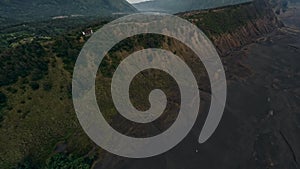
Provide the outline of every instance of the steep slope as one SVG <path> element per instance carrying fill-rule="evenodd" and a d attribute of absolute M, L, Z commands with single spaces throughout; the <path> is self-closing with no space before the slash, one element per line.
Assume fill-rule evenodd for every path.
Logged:
<path fill-rule="evenodd" d="M 267 34 L 278 28 L 283 26 L 274 13 L 270 5 L 267 1 L 259 0 L 255 0 L 255 1 L 229 7 L 203 11 L 195 11 L 177 14 L 195 24 L 200 28 L 208 35 L 215 45 L 221 55 L 226 55 L 232 50 L 240 47 L 251 42 L 255 39 L 265 34 Z"/>
<path fill-rule="evenodd" d="M 155 11 L 173 13 L 188 11 L 195 10 L 205 9 L 231 5 L 236 4 L 252 1 L 250 0 L 209 0 L 211 1 L 205 0 L 155 0 L 153 1 L 143 2 L 135 4 L 134 5 L 138 10 L 143 11 Z"/>
<path fill-rule="evenodd" d="M 269 0 L 269 2 L 272 7 L 276 13 L 277 15 L 278 13 L 278 15 L 287 11 L 288 9 L 289 4 L 299 3 L 300 1 L 300 0 Z"/>
<path fill-rule="evenodd" d="M 81 37 L 81 30 L 91 26 L 94 30 L 105 22 L 101 22 L 94 25 L 85 24 L 81 27 L 76 25 L 76 29 L 64 34 L 50 34 L 48 38 L 37 36 L 26 42 L 1 52 L 0 57 L 0 68 L 6 73 L 1 82 L 10 82 L 9 84 L 0 84 L 0 92 L 6 95 L 1 104 L 1 93 L 0 97 L 0 107 L 3 106 L 3 119 L 0 129 L 0 167 L 5 168 L 11 168 L 19 164 L 23 168 L 41 168 L 45 165 L 57 165 L 68 163 L 69 156 L 73 158 L 78 157 L 87 158 L 88 163 L 96 163 L 94 168 L 132 168 L 150 168 L 154 165 L 161 166 L 158 160 L 153 158 L 143 163 L 143 167 L 137 166 L 123 167 L 122 162 L 128 163 L 127 159 L 119 159 L 115 156 L 103 155 L 103 151 L 93 144 L 81 129 L 72 106 L 71 91 L 71 73 L 78 54 L 88 37 Z M 219 53 L 224 56 L 233 50 L 239 48 L 255 39 L 271 32 L 282 25 L 277 19 L 269 5 L 262 0 L 251 3 L 204 11 L 197 11 L 182 13 L 178 15 L 189 20 L 201 28 L 212 40 L 218 49 Z M 205 70 L 201 64 L 195 61 L 192 53 L 182 44 L 166 39 L 140 36 L 140 39 L 130 39 L 120 44 L 119 51 L 111 54 L 112 58 L 108 56 L 103 67 L 105 74 L 104 82 L 109 82 L 110 69 L 116 67 L 117 61 L 109 59 L 114 58 L 118 59 L 127 56 L 135 50 L 150 47 L 154 47 L 166 49 L 186 58 L 191 68 L 199 70 L 195 77 L 198 77 L 201 90 L 210 91 L 205 82 Z M 227 58 L 236 58 L 230 56 L 221 58 L 230 72 L 226 72 L 230 80 L 239 76 L 248 76 L 249 70 L 242 65 L 235 62 L 228 62 Z M 101 106 L 108 115 L 108 119 L 112 119 L 125 133 L 131 125 L 124 125 L 116 116 L 111 102 L 100 102 Z M 187 156 L 171 160 L 186 165 L 179 168 L 185 168 L 189 165 L 201 165 L 206 162 L 211 163 L 210 159 L 200 158 L 190 161 L 195 154 L 187 154 Z M 249 140 L 248 136 L 255 139 L 256 136 L 242 134 L 237 136 L 233 137 L 225 141 L 234 144 L 228 152 L 242 157 L 246 156 L 243 150 L 232 153 L 236 146 L 236 142 L 242 135 L 244 140 Z M 192 143 L 189 139 L 185 145 L 184 152 L 171 151 L 168 157 L 176 157 L 189 151 L 194 153 L 197 146 L 192 144 L 196 139 Z M 137 90 L 133 94 L 139 103 L 147 99 L 139 99 L 148 96 L 148 88 L 144 84 L 139 86 L 143 89 Z M 107 94 L 109 86 L 95 85 L 101 87 L 97 90 L 98 98 L 103 100 L 110 94 Z M 231 86 L 239 97 L 232 97 L 237 99 L 230 102 L 238 102 L 240 97 L 245 96 L 240 93 L 248 90 Z M 256 99 L 256 94 L 253 98 L 255 104 L 250 104 L 250 107 L 260 108 L 260 103 L 268 100 L 262 98 Z M 259 160 L 266 161 L 263 150 L 259 147 L 253 147 L 258 150 L 258 156 L 263 156 Z M 252 147 L 241 140 L 238 148 Z M 243 113 L 255 116 L 257 111 L 249 108 L 249 112 Z M 248 122 L 249 118 L 242 118 L 238 116 L 236 121 L 244 120 L 240 123 Z M 75 160 L 74 165 L 78 166 L 85 160 Z M 168 85 L 172 80 L 164 82 L 169 90 L 174 88 Z M 172 93 L 172 102 L 180 94 Z M 164 122 L 172 122 L 173 115 L 169 117 Z M 137 127 L 133 132 L 140 132 L 143 128 Z M 261 147 L 268 147 L 272 144 L 268 142 Z M 219 159 L 224 159 L 225 154 L 221 154 Z M 233 161 L 239 161 L 240 158 L 233 158 Z M 234 129 L 238 129 L 245 126 L 238 126 Z M 238 110 L 235 115 L 242 114 Z M 228 165 L 228 160 L 222 161 Z M 224 114 L 229 116 L 231 111 Z M 230 166 L 225 168 L 239 168 Z M 142 83 L 147 81 L 141 78 Z M 58 22 L 66 22 L 59 19 Z M 14 77 L 17 81 L 11 81 Z M 248 108 L 241 106 L 243 110 Z M 204 159 L 201 163 L 198 159 Z M 168 167 L 174 169 L 173 165 Z M 19 29 L 24 30 L 23 26 Z M 232 95 L 232 91 L 228 92 Z M 209 158 L 212 156 L 204 156 Z"/>
<path fill-rule="evenodd" d="M 46 19 L 54 16 L 67 15 L 83 15 L 87 16 L 104 15 L 108 15 L 116 12 L 129 13 L 134 12 L 137 10 L 124 0 L 29 0 L 25 1 L 21 0 L 0 0 L 0 16 L 17 20 L 24 21 L 39 19 Z"/>

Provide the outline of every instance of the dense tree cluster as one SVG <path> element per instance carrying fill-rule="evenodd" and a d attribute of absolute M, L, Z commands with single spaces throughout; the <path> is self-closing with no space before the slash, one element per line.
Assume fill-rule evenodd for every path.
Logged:
<path fill-rule="evenodd" d="M 38 42 L 33 42 L 33 43 L 21 45 L 15 48 L 11 48 L 5 51 L 0 54 L 0 86 L 9 85 L 15 83 L 19 77 L 25 77 L 32 74 L 31 80 L 35 81 L 41 79 L 48 70 L 48 63 L 45 57 L 46 53 L 42 46 Z"/>
<path fill-rule="evenodd" d="M 6 106 L 7 98 L 5 94 L 1 92 L 0 93 L 0 123 L 3 119 L 3 110 L 2 109 Z"/>

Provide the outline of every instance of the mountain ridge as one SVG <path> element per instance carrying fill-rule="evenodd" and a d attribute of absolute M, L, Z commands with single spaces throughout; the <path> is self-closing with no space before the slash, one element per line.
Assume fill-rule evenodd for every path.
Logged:
<path fill-rule="evenodd" d="M 214 8 L 231 5 L 234 5 L 247 2 L 251 2 L 251 0 L 221 0 L 223 1 L 217 0 L 209 0 L 211 1 L 203 0 L 154 0 L 152 1 L 141 2 L 139 3 L 133 4 L 134 7 L 141 11 L 150 12 L 148 11 L 155 12 L 160 12 L 175 13 L 188 11 L 205 9 Z"/>
<path fill-rule="evenodd" d="M 28 21 L 40 19 L 40 20 L 44 19 L 48 19 L 52 17 L 66 15 L 73 15 L 96 16 L 100 15 L 105 16 L 110 15 L 117 12 L 124 13 L 131 13 L 136 12 L 135 8 L 125 0 L 62 0 L 64 1 L 58 0 L 51 0 L 53 1 L 45 0 L 30 0 L 26 1 L 18 0 L 0 0 L 0 15 L 4 18 L 10 18 L 15 20 L 24 21 Z"/>

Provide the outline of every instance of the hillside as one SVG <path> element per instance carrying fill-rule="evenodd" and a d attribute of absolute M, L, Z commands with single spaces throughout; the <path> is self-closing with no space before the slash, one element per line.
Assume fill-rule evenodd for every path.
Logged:
<path fill-rule="evenodd" d="M 231 51 L 251 42 L 255 39 L 263 35 L 271 32 L 278 28 L 283 26 L 274 13 L 270 5 L 267 1 L 261 0 L 255 0 L 255 1 L 238 5 L 215 9 L 189 12 L 179 13 L 178 15 L 188 20 L 196 25 L 203 30 L 207 34 L 213 42 L 217 48 L 218 52 L 222 55 L 226 55 Z"/>
<path fill-rule="evenodd" d="M 48 19 L 52 17 L 66 15 L 68 16 L 73 15 L 96 16 L 105 16 L 109 15 L 113 13 L 131 13 L 137 10 L 129 4 L 126 0 L 25 0 L 27 1 L 19 0 L 0 0 L 0 16 L 7 18 L 10 18 L 15 20 L 24 21 L 29 21 L 38 19 L 40 20 L 44 19 Z"/>
<path fill-rule="evenodd" d="M 154 11 L 172 13 L 182 12 L 187 11 L 205 9 L 231 5 L 247 2 L 252 1 L 250 0 L 221 0 L 223 1 L 217 0 L 168 0 L 152 0 L 154 1 L 149 1 L 133 4 L 138 10 L 143 11 Z"/>
<path fill-rule="evenodd" d="M 71 97 L 71 89 L 72 73 L 75 61 L 82 47 L 89 37 L 82 36 L 81 31 L 89 27 L 96 30 L 110 20 L 100 20 L 83 22 L 82 18 L 66 18 L 61 19 L 14 26 L 5 28 L 1 33 L 0 75 L 0 168 L 44 168 L 48 169 L 65 167 L 69 168 L 88 168 L 100 166 L 99 168 L 127 168 L 120 165 L 114 166 L 118 161 L 117 157 L 108 155 L 100 149 L 86 136 L 77 120 L 74 110 Z M 196 11 L 181 13 L 177 16 L 187 19 L 203 30 L 214 43 L 222 57 L 222 61 L 229 58 L 225 56 L 260 37 L 270 33 L 282 26 L 269 6 L 263 1 L 258 0 L 254 2 L 222 8 L 203 11 Z M 161 48 L 174 52 L 185 60 L 194 71 L 203 93 L 209 93 L 209 86 L 203 65 L 196 60 L 194 54 L 183 44 L 173 39 L 156 35 L 140 35 L 125 40 L 116 45 L 103 62 L 96 82 L 103 85 L 97 85 L 97 98 L 106 118 L 117 122 L 115 127 L 126 133 L 130 130 L 132 132 L 139 132 L 117 117 L 111 100 L 107 101 L 109 96 L 111 75 L 119 62 L 135 50 L 152 47 Z M 151 79 L 147 72 L 136 79 L 133 102 L 145 108 L 144 102 L 152 88 L 146 85 Z M 235 62 L 227 62 L 224 68 L 229 68 L 227 72 L 228 80 L 232 81 L 241 78 L 247 78 L 251 73 L 247 67 Z M 171 96 L 173 104 L 177 104 L 179 94 L 171 91 L 175 86 L 171 78 L 163 77 L 163 84 L 159 80 L 155 87 L 166 89 L 167 96 Z M 163 124 L 169 124 L 176 118 L 173 114 L 164 118 Z M 261 153 L 262 157 L 258 160 L 264 161 L 268 158 Z M 198 160 L 204 158 L 199 158 L 194 164 L 202 165 Z M 143 168 L 152 167 L 148 162 Z M 69 26 L 67 30 L 59 27 Z M 230 139 L 227 143 L 236 143 Z M 169 126 L 162 126 L 163 130 Z M 144 129 L 137 126 L 137 130 Z M 208 103 L 206 99 L 203 104 Z M 257 112 L 253 111 L 251 115 Z M 193 139 L 195 143 L 197 139 Z"/>
<path fill-rule="evenodd" d="M 277 15 L 278 13 L 278 15 L 287 11 L 288 10 L 288 6 L 292 4 L 299 3 L 300 1 L 300 0 L 269 0 L 270 5 L 271 5 L 274 10 Z"/>

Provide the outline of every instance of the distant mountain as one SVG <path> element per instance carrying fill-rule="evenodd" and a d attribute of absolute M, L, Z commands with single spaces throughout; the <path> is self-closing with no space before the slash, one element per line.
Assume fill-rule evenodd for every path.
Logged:
<path fill-rule="evenodd" d="M 187 11 L 205 9 L 231 5 L 247 2 L 252 1 L 250 0 L 152 0 L 154 1 L 149 1 L 133 4 L 133 6 L 137 8 L 140 11 L 144 11 L 161 12 L 174 13 Z"/>
<path fill-rule="evenodd" d="M 68 15 L 81 15 L 90 16 L 105 15 L 109 15 L 113 13 L 129 13 L 136 12 L 136 9 L 125 0 L 0 0 L 0 16 L 4 18 L 11 18 L 11 19 L 24 21 L 40 19 L 45 19 L 57 16 Z"/>

